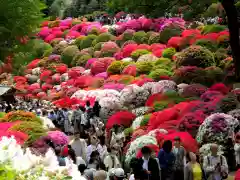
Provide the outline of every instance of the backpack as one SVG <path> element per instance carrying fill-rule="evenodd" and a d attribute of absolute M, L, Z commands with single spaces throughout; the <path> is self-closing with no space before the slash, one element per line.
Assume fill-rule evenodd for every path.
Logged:
<path fill-rule="evenodd" d="M 228 173 L 224 172 L 220 172 L 220 174 L 223 180 L 228 178 Z M 222 167 L 223 162 L 223 158 L 220 154 L 220 164 Z M 210 157 L 208 156 L 207 155 L 208 165 L 210 165 Z"/>

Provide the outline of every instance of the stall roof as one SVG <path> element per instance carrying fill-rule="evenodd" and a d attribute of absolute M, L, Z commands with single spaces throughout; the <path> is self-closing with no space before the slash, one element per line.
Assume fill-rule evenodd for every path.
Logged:
<path fill-rule="evenodd" d="M 13 87 L 5 85 L 0 85 L 0 96 L 7 94 L 9 91 L 14 90 L 15 92 L 15 89 Z"/>

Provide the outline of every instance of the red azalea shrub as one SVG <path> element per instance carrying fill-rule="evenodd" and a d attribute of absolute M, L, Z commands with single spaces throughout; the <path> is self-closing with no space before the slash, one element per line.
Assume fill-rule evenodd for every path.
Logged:
<path fill-rule="evenodd" d="M 152 114 L 148 123 L 148 130 L 152 130 L 157 128 L 162 124 L 168 121 L 172 120 L 176 120 L 178 117 L 178 111 L 177 113 L 176 109 L 172 108 L 167 108 L 162 111 L 156 112 Z"/>
<path fill-rule="evenodd" d="M 61 77 L 62 76 L 58 73 L 57 73 L 53 75 L 52 78 L 53 82 L 56 83 L 60 83 Z"/>
<path fill-rule="evenodd" d="M 37 93 L 36 97 L 40 99 L 46 99 L 47 98 L 47 94 L 44 92 L 41 92 Z"/>
<path fill-rule="evenodd" d="M 67 69 L 67 65 L 63 64 L 56 66 L 56 72 L 62 74 L 66 73 L 68 68 Z"/>
<path fill-rule="evenodd" d="M 137 74 L 137 69 L 136 65 L 129 65 L 127 66 L 123 69 L 122 74 L 134 76 L 134 78 Z"/>
<path fill-rule="evenodd" d="M 29 69 L 33 69 L 37 67 L 39 62 L 41 59 L 36 59 L 32 61 L 27 65 L 28 70 Z"/>
<path fill-rule="evenodd" d="M 0 141 L 2 137 L 5 136 L 11 138 L 9 137 L 14 136 L 18 144 L 23 145 L 25 142 L 26 141 L 28 140 L 28 135 L 22 132 L 18 131 L 4 131 L 0 130 Z"/>
<path fill-rule="evenodd" d="M 209 90 L 216 91 L 218 91 L 225 95 L 229 92 L 230 89 L 224 84 L 222 83 L 219 83 L 212 85 Z"/>
<path fill-rule="evenodd" d="M 129 44 L 125 46 L 124 46 L 122 50 L 122 53 L 124 58 L 129 57 L 130 57 L 131 53 L 136 50 L 137 50 L 138 46 L 137 44 Z"/>
<path fill-rule="evenodd" d="M 150 78 L 145 77 L 141 77 L 143 78 L 137 79 L 135 80 L 130 83 L 135 84 L 139 86 L 143 86 L 145 83 L 150 82 L 154 82 L 154 80 Z"/>
<path fill-rule="evenodd" d="M 145 106 L 152 107 L 153 107 L 155 102 L 157 101 L 161 101 L 162 100 L 164 95 L 160 93 L 156 93 L 158 94 L 152 94 L 152 95 L 148 97 L 147 101 L 145 102 Z"/>
<path fill-rule="evenodd" d="M 14 82 L 18 84 L 23 84 L 27 82 L 27 78 L 22 76 L 14 76 Z"/>
<path fill-rule="evenodd" d="M 157 49 L 159 50 L 155 50 L 152 52 L 154 56 L 155 55 L 156 57 L 160 57 L 158 58 L 162 57 L 162 55 L 163 49 Z"/>
<path fill-rule="evenodd" d="M 172 37 L 168 40 L 167 47 L 172 47 L 176 49 L 180 47 L 183 40 L 183 38 L 181 37 Z"/>
<path fill-rule="evenodd" d="M 31 84 L 28 88 L 28 90 L 31 94 L 31 92 L 35 92 L 39 90 L 40 90 L 40 84 L 38 83 L 33 83 L 35 84 Z"/>
<path fill-rule="evenodd" d="M 206 92 L 202 94 L 200 98 L 205 102 L 210 102 L 216 99 L 217 98 L 223 98 L 223 94 L 221 92 L 212 90 L 207 90 Z"/>
<path fill-rule="evenodd" d="M 113 58 L 99 58 L 97 61 L 93 62 L 93 63 L 91 67 L 91 73 L 94 75 L 104 72 L 106 72 L 106 71 L 108 67 L 115 59 Z"/>
<path fill-rule="evenodd" d="M 43 84 L 41 89 L 46 92 L 54 87 L 53 86 L 53 85 L 45 83 Z"/>
<path fill-rule="evenodd" d="M 181 35 L 182 37 L 186 37 L 191 36 L 201 35 L 201 31 L 197 29 L 187 29 L 183 31 Z"/>
<path fill-rule="evenodd" d="M 110 129 L 115 125 L 122 125 L 126 127 L 129 127 L 134 119 L 136 118 L 136 115 L 128 111 L 120 111 L 114 114 L 110 117 L 109 118 L 107 121 L 106 125 L 106 129 Z"/>
<path fill-rule="evenodd" d="M 184 115 L 184 116 L 179 119 L 179 123 L 178 128 L 179 130 L 184 132 L 185 131 L 189 132 L 193 137 L 195 137 L 197 133 L 199 127 L 203 122 L 205 120 L 206 116 L 202 111 L 197 111 L 193 113 L 188 113 Z"/>
<path fill-rule="evenodd" d="M 49 35 L 43 40 L 48 43 L 52 42 L 56 37 L 57 39 L 56 35 L 52 34 Z"/>
<path fill-rule="evenodd" d="M 40 79 L 41 81 L 45 81 L 52 75 L 52 71 L 48 70 L 43 70 L 40 75 Z"/>
<path fill-rule="evenodd" d="M 165 49 L 167 46 L 164 44 L 155 43 L 151 45 L 150 48 L 151 51 L 155 51 L 160 49 L 164 50 L 162 49 Z"/>
<path fill-rule="evenodd" d="M 170 134 L 169 134 L 164 137 L 165 142 L 167 140 L 175 141 L 174 140 L 175 137 L 180 137 L 182 146 L 186 149 L 186 151 L 197 153 L 198 151 L 198 144 L 196 140 L 187 132 L 178 132 Z"/>
<path fill-rule="evenodd" d="M 149 45 L 145 44 L 139 44 L 137 47 L 137 49 L 141 49 L 150 50 L 151 48 Z"/>
<path fill-rule="evenodd" d="M 187 86 L 183 89 L 182 96 L 185 97 L 200 97 L 201 95 L 207 91 L 207 87 L 204 86 L 200 84 L 191 84 Z"/>
<path fill-rule="evenodd" d="M 80 33 L 76 31 L 71 30 L 67 33 L 66 38 L 75 39 L 80 36 L 81 36 L 81 33 Z"/>
<path fill-rule="evenodd" d="M 77 78 L 74 83 L 74 86 L 80 88 L 84 88 L 90 86 L 93 79 L 93 77 L 91 76 L 81 76 Z"/>

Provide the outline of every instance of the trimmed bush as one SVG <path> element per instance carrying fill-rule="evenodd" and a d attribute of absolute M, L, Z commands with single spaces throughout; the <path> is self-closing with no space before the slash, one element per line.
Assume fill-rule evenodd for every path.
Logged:
<path fill-rule="evenodd" d="M 100 51 L 102 47 L 103 42 L 101 42 L 97 43 L 94 47 L 94 51 Z"/>
<path fill-rule="evenodd" d="M 160 43 L 160 34 L 156 33 L 155 33 L 151 35 L 150 36 L 148 39 L 148 44 Z"/>
<path fill-rule="evenodd" d="M 227 96 L 222 99 L 221 100 L 217 105 L 217 108 L 218 112 L 224 113 L 228 113 L 230 111 L 238 108 L 239 103 L 236 96 L 232 95 L 229 95 Z"/>
<path fill-rule="evenodd" d="M 89 35 L 85 37 L 81 40 L 80 45 L 80 49 L 83 49 L 88 48 L 92 46 L 92 42 L 98 37 L 95 35 Z"/>
<path fill-rule="evenodd" d="M 133 37 L 133 41 L 134 41 L 139 44 L 146 44 L 148 40 L 147 37 L 146 33 L 143 31 L 139 31 L 135 33 L 134 33 Z"/>
<path fill-rule="evenodd" d="M 161 64 L 165 65 L 172 64 L 172 60 L 168 58 L 162 58 L 158 59 L 155 63 L 155 65 L 163 65 Z"/>
<path fill-rule="evenodd" d="M 172 59 L 173 56 L 176 52 L 175 48 L 167 48 L 163 50 L 162 55 L 165 59 L 166 58 Z"/>
<path fill-rule="evenodd" d="M 88 33 L 88 35 L 99 35 L 100 33 L 99 29 L 95 28 L 92 28 Z"/>
<path fill-rule="evenodd" d="M 127 30 L 122 34 L 123 38 L 122 40 L 125 42 L 125 41 L 132 40 L 134 32 L 136 31 L 133 30 Z"/>
<path fill-rule="evenodd" d="M 218 47 L 217 48 L 217 43 L 209 39 L 200 39 L 196 41 L 195 44 L 196 45 L 198 45 L 206 48 L 213 52 L 215 52 L 216 51 Z"/>
<path fill-rule="evenodd" d="M 81 57 L 85 55 L 90 56 L 91 56 L 89 53 L 85 52 L 78 52 L 73 58 L 71 62 L 71 66 L 76 66 L 78 61 Z"/>
<path fill-rule="evenodd" d="M 45 56 L 53 51 L 53 49 L 51 45 L 40 40 L 35 40 L 34 43 L 33 50 L 34 48 L 33 55 L 33 56 L 37 58 L 41 58 L 41 57 Z"/>
<path fill-rule="evenodd" d="M 69 46 L 65 48 L 61 55 L 61 59 L 63 62 L 64 63 L 69 66 L 70 66 L 74 56 L 79 52 L 79 50 L 77 46 L 73 45 L 71 46 Z"/>
<path fill-rule="evenodd" d="M 155 80 L 159 80 L 160 78 L 160 76 L 170 76 L 173 74 L 169 71 L 164 69 L 157 69 L 155 70 L 150 72 L 149 77 Z"/>
<path fill-rule="evenodd" d="M 168 40 L 172 37 L 176 36 L 180 36 L 182 32 L 182 29 L 177 25 L 173 25 L 165 28 L 164 29 L 160 34 L 160 42 L 166 44 L 167 44 Z"/>
<path fill-rule="evenodd" d="M 65 50 L 64 49 L 68 47 L 68 44 L 66 43 L 59 43 L 55 45 L 53 49 L 53 53 L 56 54 L 63 54 L 61 53 Z"/>
<path fill-rule="evenodd" d="M 122 64 L 123 65 L 124 64 L 120 61 L 116 61 L 112 62 L 110 66 L 107 68 L 107 72 L 109 75 L 120 74 L 123 68 Z"/>
<path fill-rule="evenodd" d="M 96 40 L 97 41 L 92 44 L 95 45 L 94 43 L 96 43 L 96 44 L 100 42 L 105 42 L 109 41 L 113 39 L 113 36 L 111 34 L 107 33 L 103 33 L 101 34 L 98 36 L 97 36 Z"/>
<path fill-rule="evenodd" d="M 154 65 L 150 62 L 148 61 L 144 61 L 142 62 L 138 62 L 136 63 L 137 71 L 138 74 L 147 74 L 152 70 L 153 66 Z"/>
<path fill-rule="evenodd" d="M 184 66 L 192 66 L 203 67 L 203 68 L 215 65 L 215 62 L 213 53 L 206 48 L 199 46 L 191 46 L 176 54 L 176 63 L 177 67 Z"/>
<path fill-rule="evenodd" d="M 143 49 L 139 49 L 131 53 L 131 57 L 135 60 L 136 60 L 142 55 L 151 53 L 147 50 Z"/>
<path fill-rule="evenodd" d="M 202 31 L 203 34 L 214 33 L 218 33 L 225 30 L 227 27 L 223 25 L 219 25 L 213 24 L 215 25 L 208 25 L 204 26 L 203 30 Z"/>
<path fill-rule="evenodd" d="M 85 64 L 86 64 L 88 60 L 92 58 L 93 57 L 88 54 L 80 56 L 76 59 L 76 66 L 85 66 Z"/>
<path fill-rule="evenodd" d="M 82 39 L 86 37 L 82 36 L 77 38 L 76 37 L 74 44 L 78 46 L 79 50 L 80 49 L 81 41 L 84 40 Z"/>
<path fill-rule="evenodd" d="M 38 139 L 43 136 L 47 135 L 47 133 L 45 129 L 44 129 L 42 125 L 36 122 L 30 122 L 24 121 L 20 123 L 15 125 L 9 129 L 11 130 L 18 131 L 22 132 L 27 133 L 29 138 L 28 139 L 25 143 L 27 144 L 25 145 L 30 145 Z"/>
<path fill-rule="evenodd" d="M 127 41 L 122 44 L 122 48 L 126 46 L 127 45 L 132 44 L 136 44 L 136 42 L 132 40 L 128 40 L 130 41 Z"/>
<path fill-rule="evenodd" d="M 0 120 L 0 122 L 14 122 L 19 121 L 34 122 L 40 124 L 44 123 L 42 121 L 42 120 L 33 113 L 32 112 L 18 111 L 12 111 L 8 113 L 3 116 Z"/>
<path fill-rule="evenodd" d="M 222 63 L 220 62 L 224 60 L 229 56 L 227 54 L 220 51 L 218 51 L 214 53 L 214 57 L 217 65 L 220 65 Z"/>

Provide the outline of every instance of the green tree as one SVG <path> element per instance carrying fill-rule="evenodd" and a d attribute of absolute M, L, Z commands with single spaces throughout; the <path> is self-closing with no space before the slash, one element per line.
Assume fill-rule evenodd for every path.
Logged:
<path fill-rule="evenodd" d="M 41 11 L 44 7 L 44 4 L 39 1 L 41 0 L 0 0 L 0 60 L 3 60 L 9 53 L 13 52 L 14 48 L 18 46 L 20 43 L 20 38 L 24 37 L 25 36 L 31 36 L 39 26 L 42 20 L 42 15 Z"/>

